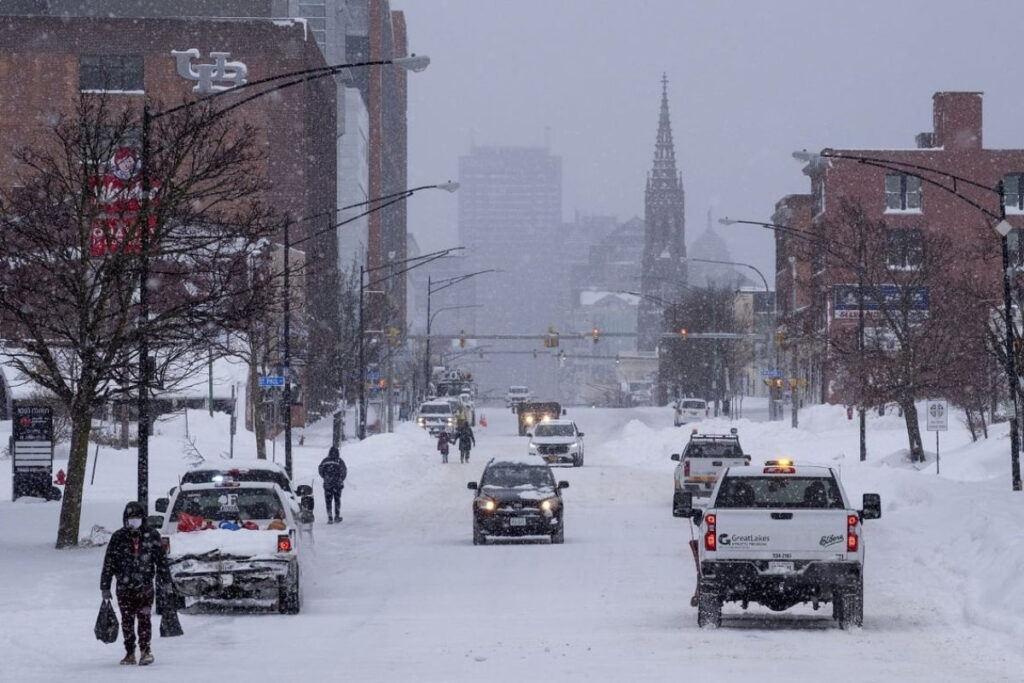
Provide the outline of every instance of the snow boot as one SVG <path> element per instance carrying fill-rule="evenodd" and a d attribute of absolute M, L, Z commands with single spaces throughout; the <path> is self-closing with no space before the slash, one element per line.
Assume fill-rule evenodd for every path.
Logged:
<path fill-rule="evenodd" d="M 330 525 L 330 524 L 334 524 L 334 517 L 329 515 L 327 523 Z"/>
<path fill-rule="evenodd" d="M 136 663 L 135 655 L 134 650 L 128 652 L 125 656 L 120 662 L 121 665 L 135 665 Z"/>
<path fill-rule="evenodd" d="M 154 659 L 149 649 L 143 649 L 140 653 L 140 658 L 138 664 L 142 666 L 148 665 L 153 663 Z"/>

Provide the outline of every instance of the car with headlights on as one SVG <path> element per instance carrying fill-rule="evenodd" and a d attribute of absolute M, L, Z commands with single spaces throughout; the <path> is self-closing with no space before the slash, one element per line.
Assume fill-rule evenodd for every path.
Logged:
<path fill-rule="evenodd" d="M 473 525 L 473 545 L 485 545 L 490 537 L 515 537 L 548 536 L 553 544 L 561 544 L 564 540 L 564 505 L 561 491 L 570 485 L 565 481 L 556 482 L 550 466 L 535 457 L 528 456 L 514 457 L 509 456 L 489 460 L 478 482 L 468 482 L 468 488 L 477 492 L 472 505 Z"/>
<path fill-rule="evenodd" d="M 416 415 L 416 424 L 426 430 L 432 436 L 437 436 L 442 432 L 453 433 L 456 427 L 457 409 L 449 400 L 438 399 L 425 402 L 421 405 Z"/>
<path fill-rule="evenodd" d="M 570 464 L 575 467 L 581 467 L 584 462 L 584 450 L 583 433 L 579 431 L 576 425 L 572 420 L 547 420 L 536 425 L 532 432 L 527 432 L 530 438 L 529 449 L 529 454 L 538 456 L 549 464 Z"/>

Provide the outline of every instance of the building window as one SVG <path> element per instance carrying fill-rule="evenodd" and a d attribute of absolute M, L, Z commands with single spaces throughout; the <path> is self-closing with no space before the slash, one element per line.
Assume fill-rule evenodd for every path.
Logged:
<path fill-rule="evenodd" d="M 825 184 L 823 178 L 818 177 L 812 181 L 812 189 L 813 215 L 816 216 L 823 214 L 825 211 Z"/>
<path fill-rule="evenodd" d="M 922 267 L 924 251 L 923 239 L 921 231 L 916 229 L 889 229 L 887 236 L 886 255 L 888 268 L 896 270 L 916 270 Z"/>
<path fill-rule="evenodd" d="M 143 57 L 139 55 L 80 55 L 79 85 L 80 91 L 133 92 L 144 92 L 144 80 Z"/>
<path fill-rule="evenodd" d="M 888 173 L 885 179 L 886 212 L 921 212 L 921 179 L 916 176 L 900 173 Z"/>
<path fill-rule="evenodd" d="M 1003 202 L 1007 213 L 1024 213 L 1024 173 L 1011 173 L 1003 176 Z"/>

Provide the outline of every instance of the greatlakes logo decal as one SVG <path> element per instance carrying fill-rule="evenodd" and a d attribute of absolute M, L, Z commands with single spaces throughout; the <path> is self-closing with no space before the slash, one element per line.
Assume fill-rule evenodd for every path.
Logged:
<path fill-rule="evenodd" d="M 770 541 L 770 536 L 753 534 L 737 535 L 732 535 L 724 533 L 719 535 L 719 544 L 727 546 L 729 545 L 736 546 L 766 546 Z"/>

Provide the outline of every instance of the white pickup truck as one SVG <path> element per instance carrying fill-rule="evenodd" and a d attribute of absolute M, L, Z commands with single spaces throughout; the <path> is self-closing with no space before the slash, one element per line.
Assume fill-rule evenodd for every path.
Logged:
<path fill-rule="evenodd" d="M 167 514 L 160 531 L 177 594 L 192 601 L 237 606 L 276 606 L 281 613 L 298 613 L 301 606 L 300 573 L 301 544 L 300 521 L 296 519 L 289 497 L 276 483 L 226 480 L 215 482 L 182 484 L 168 503 L 164 498 L 156 509 Z M 302 496 L 301 503 L 303 514 L 312 511 L 312 496 Z"/>
<path fill-rule="evenodd" d="M 728 468 L 720 479 L 705 510 L 692 507 L 692 493 L 683 492 L 680 516 L 692 518 L 700 531 L 697 547 L 699 569 L 698 588 L 698 626 L 720 625 L 723 602 L 759 603 L 777 612 L 801 603 L 811 603 L 816 610 L 821 603 L 832 603 L 833 615 L 841 628 L 861 625 L 863 616 L 863 579 L 864 545 L 861 522 L 881 517 L 880 495 L 864 494 L 861 510 L 853 509 L 834 471 L 828 467 L 794 466 L 789 460 L 770 461 L 763 467 Z"/>
<path fill-rule="evenodd" d="M 742 466 L 750 463 L 750 456 L 744 454 L 739 442 L 737 431 L 734 427 L 729 434 L 701 434 L 694 428 L 689 441 L 681 454 L 671 454 L 671 460 L 678 462 L 674 472 L 674 485 L 673 508 L 675 514 L 680 507 L 681 494 L 685 491 L 691 492 L 694 496 L 709 496 L 714 487 L 720 473 L 729 467 Z"/>

